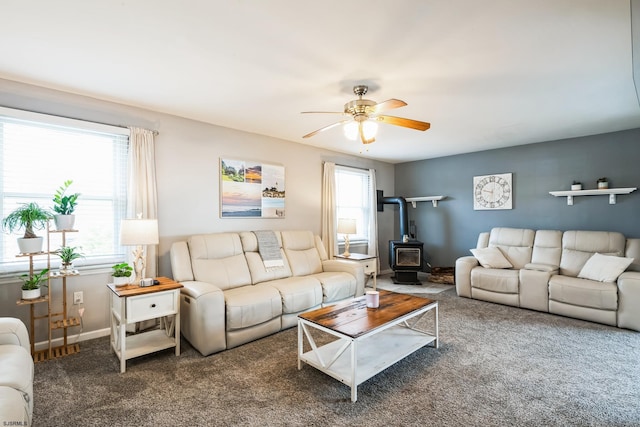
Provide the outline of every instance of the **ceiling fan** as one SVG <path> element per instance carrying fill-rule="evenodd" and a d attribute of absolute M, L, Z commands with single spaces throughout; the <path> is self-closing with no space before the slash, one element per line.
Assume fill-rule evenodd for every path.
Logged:
<path fill-rule="evenodd" d="M 379 122 L 424 131 L 430 128 L 430 123 L 399 117 L 384 115 L 379 114 L 381 113 L 396 108 L 402 107 L 407 105 L 405 102 L 397 99 L 390 99 L 380 103 L 370 100 L 361 98 L 368 92 L 368 86 L 364 85 L 356 85 L 353 89 L 354 94 L 359 98 L 349 102 L 344 105 L 344 112 L 310 111 L 302 112 L 302 114 L 318 113 L 333 114 L 342 114 L 350 117 L 319 129 L 303 136 L 304 139 L 313 136 L 318 133 L 332 128 L 339 125 L 352 123 L 357 126 L 357 132 L 363 144 L 369 144 L 375 141 L 374 135 L 367 135 L 367 124 Z"/>

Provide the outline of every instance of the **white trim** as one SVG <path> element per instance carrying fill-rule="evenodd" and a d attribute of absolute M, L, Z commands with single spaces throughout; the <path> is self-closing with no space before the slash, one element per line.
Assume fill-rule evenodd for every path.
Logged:
<path fill-rule="evenodd" d="M 84 333 L 72 335 L 68 335 L 67 339 L 69 344 L 72 344 L 80 342 L 98 338 L 110 335 L 110 328 L 105 328 L 96 330 Z M 35 344 L 35 350 L 39 351 L 48 349 L 49 341 L 43 341 Z M 63 345 L 64 339 L 63 337 L 51 340 L 52 347 L 57 347 Z"/>
<path fill-rule="evenodd" d="M 0 115 L 15 119 L 28 121 L 45 123 L 50 125 L 77 128 L 85 130 L 97 132 L 130 136 L 130 131 L 128 128 L 81 120 L 23 110 L 14 109 L 0 106 Z"/>

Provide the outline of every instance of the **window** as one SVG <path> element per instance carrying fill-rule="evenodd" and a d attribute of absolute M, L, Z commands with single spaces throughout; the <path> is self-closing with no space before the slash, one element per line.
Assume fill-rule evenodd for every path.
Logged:
<path fill-rule="evenodd" d="M 336 218 L 351 218 L 356 220 L 356 235 L 349 235 L 350 244 L 354 244 L 368 242 L 368 233 L 369 227 L 370 209 L 375 208 L 370 206 L 370 193 L 369 172 L 365 170 L 340 166 L 336 166 L 335 170 L 336 180 Z M 337 235 L 341 243 L 344 239 L 344 235 Z"/>
<path fill-rule="evenodd" d="M 85 256 L 77 265 L 93 265 L 111 263 L 124 258 L 124 249 L 119 244 L 119 226 L 126 209 L 128 129 L 0 108 L 0 201 L 3 218 L 23 203 L 34 202 L 50 210 L 53 206 L 52 198 L 55 192 L 66 180 L 74 180 L 67 193 L 80 193 L 76 210 L 75 233 L 66 233 L 66 245 L 79 247 Z M 28 258 L 16 257 L 18 250 L 16 238 L 23 234 L 18 232 L 10 235 L 6 233 L 0 234 L 0 273 L 12 273 L 28 270 Z M 35 257 L 36 268 L 45 268 L 46 257 Z M 60 248 L 60 236 L 51 242 L 50 251 Z M 44 247 L 46 251 L 46 230 L 40 230 L 35 233 L 45 238 Z"/>

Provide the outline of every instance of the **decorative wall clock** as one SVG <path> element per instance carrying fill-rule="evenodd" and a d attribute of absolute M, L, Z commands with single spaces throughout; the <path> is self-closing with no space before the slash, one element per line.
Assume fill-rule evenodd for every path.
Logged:
<path fill-rule="evenodd" d="M 512 200 L 513 196 L 512 177 L 511 173 L 495 174 L 474 177 L 473 181 L 474 189 L 474 210 L 512 209 Z"/>

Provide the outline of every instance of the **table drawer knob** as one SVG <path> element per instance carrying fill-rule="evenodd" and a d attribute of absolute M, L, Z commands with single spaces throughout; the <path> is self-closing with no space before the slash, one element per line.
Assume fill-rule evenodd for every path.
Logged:
<path fill-rule="evenodd" d="M 156 305 L 154 302 L 152 305 L 151 303 L 151 308 L 155 308 L 156 306 Z"/>

